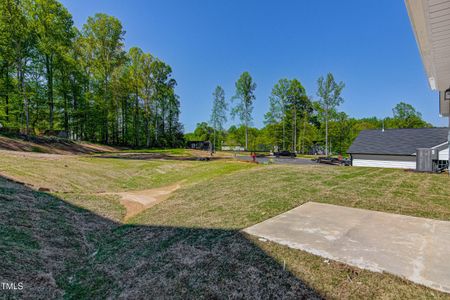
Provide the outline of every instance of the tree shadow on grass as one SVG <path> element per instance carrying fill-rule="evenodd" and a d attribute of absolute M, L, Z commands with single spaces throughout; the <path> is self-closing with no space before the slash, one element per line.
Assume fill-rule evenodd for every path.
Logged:
<path fill-rule="evenodd" d="M 109 154 L 101 154 L 94 156 L 97 158 L 123 159 L 128 160 L 163 160 L 186 161 L 204 161 L 227 160 L 234 159 L 231 157 L 219 157 L 211 156 L 213 157 L 205 156 L 181 156 L 173 155 L 162 153 L 113 153 Z"/>
<path fill-rule="evenodd" d="M 174 298 L 190 299 L 249 298 L 264 299 L 281 298 L 285 299 L 320 298 L 319 294 L 281 266 L 238 231 L 230 230 L 132 225 L 125 225 L 66 202 L 49 194 L 35 191 L 25 186 L 0 178 L 0 266 L 0 282 L 24 284 L 22 290 L 0 290 L 0 298 L 38 298 L 42 299 L 59 298 L 84 299 L 124 298 L 133 299 Z"/>

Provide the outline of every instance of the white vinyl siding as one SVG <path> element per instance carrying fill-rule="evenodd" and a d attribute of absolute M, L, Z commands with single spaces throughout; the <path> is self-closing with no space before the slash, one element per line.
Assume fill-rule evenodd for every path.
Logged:
<path fill-rule="evenodd" d="M 416 159 L 415 155 L 405 156 L 407 155 L 382 155 L 360 154 L 352 154 L 353 162 L 353 166 L 364 167 L 394 168 L 407 169 L 416 169 Z"/>
<path fill-rule="evenodd" d="M 447 148 L 445 149 L 444 149 L 440 151 L 439 152 L 439 160 L 448 160 L 449 158 L 449 149 Z"/>
<path fill-rule="evenodd" d="M 353 159 L 353 166 L 364 167 L 370 167 L 391 168 L 412 169 L 416 169 L 416 162 L 408 161 L 383 160 L 379 160 L 359 159 Z"/>

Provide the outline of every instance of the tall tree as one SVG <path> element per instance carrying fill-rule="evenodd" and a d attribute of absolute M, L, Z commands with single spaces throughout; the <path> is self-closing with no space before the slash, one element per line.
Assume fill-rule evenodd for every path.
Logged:
<path fill-rule="evenodd" d="M 217 145 L 216 142 L 216 138 L 217 132 L 223 130 L 223 126 L 227 119 L 226 113 L 227 111 L 227 104 L 225 98 L 225 92 L 221 86 L 217 86 L 213 94 L 213 104 L 210 122 L 214 131 L 214 139 L 213 143 L 215 150 Z"/>
<path fill-rule="evenodd" d="M 310 103 L 306 93 L 305 89 L 302 85 L 297 79 L 293 79 L 290 83 L 290 86 L 288 92 L 287 103 L 291 111 L 293 128 L 292 133 L 292 151 L 295 152 L 297 151 L 297 119 L 299 114 L 304 115 L 306 110 L 310 108 Z"/>
<path fill-rule="evenodd" d="M 139 127 L 140 97 L 142 92 L 141 88 L 143 83 L 143 57 L 144 53 L 140 48 L 136 47 L 131 47 L 128 53 L 128 56 L 130 60 L 130 65 L 129 69 L 131 82 L 130 83 L 132 87 L 131 89 L 133 94 L 134 101 L 133 110 L 133 122 L 134 142 L 134 146 L 137 147 L 139 146 Z"/>
<path fill-rule="evenodd" d="M 146 53 L 141 56 L 142 64 L 142 97 L 144 101 L 143 106 L 144 104 L 144 123 L 146 139 L 146 146 L 150 148 L 151 138 L 151 131 L 150 127 L 151 123 L 151 103 L 154 91 L 153 71 L 154 61 L 153 57 L 150 54 Z"/>
<path fill-rule="evenodd" d="M 346 85 L 342 82 L 337 83 L 331 73 L 328 73 L 325 79 L 322 75 L 318 80 L 318 89 L 317 94 L 319 98 L 319 102 L 322 108 L 324 113 L 325 126 L 325 153 L 328 157 L 329 152 L 328 141 L 328 125 L 331 113 L 331 112 L 335 111 L 336 107 L 343 103 L 344 100 L 341 96 L 342 91 L 345 86 Z"/>
<path fill-rule="evenodd" d="M 173 89 L 174 89 L 177 83 L 172 77 L 172 68 L 161 60 L 156 59 L 153 64 L 153 69 L 154 89 L 153 100 L 154 126 L 154 133 L 156 146 L 160 143 L 165 143 L 166 137 L 166 132 L 167 118 L 169 110 L 170 98 L 175 96 Z"/>
<path fill-rule="evenodd" d="M 31 2 L 26 0 L 19 1 L 15 0 L 5 0 L 0 2 L 0 52 L 1 64 L 4 80 L 2 80 L 3 92 L 5 99 L 5 117 L 10 125 L 10 120 L 15 125 L 23 129 L 25 123 L 26 132 L 29 133 L 30 109 L 29 103 L 27 76 L 31 72 L 30 63 L 31 59 L 34 54 L 35 36 L 33 32 L 31 24 L 30 11 Z M 11 109 L 13 106 L 14 121 L 10 119 Z"/>
<path fill-rule="evenodd" d="M 282 147 L 284 151 L 286 148 L 286 112 L 288 100 L 288 93 L 291 83 L 288 79 L 284 78 L 278 81 L 274 86 L 270 95 L 269 100 L 270 105 L 269 112 L 265 116 L 266 124 L 273 124 L 277 123 L 282 122 Z"/>
<path fill-rule="evenodd" d="M 232 98 L 232 100 L 237 100 L 238 102 L 232 110 L 232 117 L 238 116 L 245 127 L 245 149 L 248 150 L 248 128 L 252 120 L 253 103 L 255 99 L 254 92 L 256 88 L 256 83 L 254 83 L 252 78 L 248 72 L 243 72 L 239 79 L 235 82 L 235 94 Z"/>
<path fill-rule="evenodd" d="M 49 109 L 49 128 L 54 129 L 54 84 L 55 68 L 58 60 L 61 62 L 63 55 L 69 51 L 74 33 L 72 29 L 73 24 L 72 17 L 65 7 L 59 2 L 55 0 L 34 0 L 33 12 L 34 27 L 37 39 L 37 46 L 39 51 L 42 55 L 45 68 L 45 73 L 47 84 L 47 98 Z M 63 70 L 64 66 L 60 65 Z"/>
<path fill-rule="evenodd" d="M 111 105 L 109 85 L 114 69 L 123 62 L 124 56 L 123 44 L 124 32 L 121 22 L 117 18 L 103 14 L 98 13 L 93 17 L 89 17 L 86 24 L 83 27 L 83 33 L 90 47 L 93 73 L 98 82 L 96 96 L 98 107 L 103 114 L 98 118 L 101 120 L 101 138 L 103 142 L 108 143 L 109 139 L 109 129 L 108 118 Z"/>

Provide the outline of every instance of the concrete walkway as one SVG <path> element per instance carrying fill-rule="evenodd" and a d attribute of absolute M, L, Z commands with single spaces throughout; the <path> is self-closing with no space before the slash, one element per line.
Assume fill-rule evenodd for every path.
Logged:
<path fill-rule="evenodd" d="M 317 255 L 361 268 L 379 272 L 383 271 L 400 276 L 417 283 L 445 292 L 450 293 L 450 222 L 385 213 L 318 203 L 309 202 L 294 209 L 243 230 L 250 234 L 294 248 L 303 250 Z"/>

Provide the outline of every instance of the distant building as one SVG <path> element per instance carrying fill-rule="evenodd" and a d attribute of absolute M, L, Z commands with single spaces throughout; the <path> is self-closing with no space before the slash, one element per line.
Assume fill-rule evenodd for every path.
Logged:
<path fill-rule="evenodd" d="M 226 151 L 245 151 L 245 148 L 242 146 L 236 146 L 222 145 L 221 150 Z"/>
<path fill-rule="evenodd" d="M 187 148 L 190 149 L 200 150 L 209 151 L 212 149 L 212 143 L 209 141 L 188 141 L 187 144 Z"/>
<path fill-rule="evenodd" d="M 417 149 L 427 148 L 431 149 L 433 164 L 436 166 L 446 164 L 449 156 L 448 141 L 448 128 L 422 128 L 418 129 L 396 129 L 376 130 L 362 130 L 347 152 L 351 157 L 353 166 L 375 167 L 416 169 L 416 161 Z"/>

